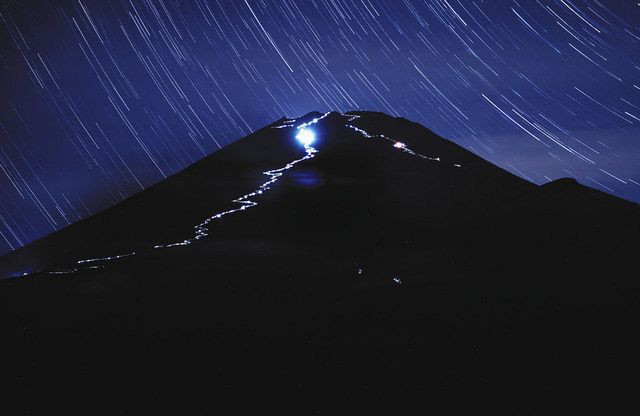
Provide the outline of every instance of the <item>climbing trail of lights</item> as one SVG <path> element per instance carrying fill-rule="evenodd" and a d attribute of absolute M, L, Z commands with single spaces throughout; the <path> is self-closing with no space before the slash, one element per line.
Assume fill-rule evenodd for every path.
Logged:
<path fill-rule="evenodd" d="M 232 202 L 240 205 L 240 207 L 220 212 L 219 212 L 208 218 L 203 222 L 195 226 L 195 237 L 171 244 L 163 245 L 157 245 L 153 248 L 167 248 L 188 245 L 207 236 L 209 231 L 208 227 L 210 223 L 232 213 L 240 212 L 259 204 L 251 199 L 268 191 L 275 182 L 288 170 L 292 168 L 297 164 L 306 160 L 313 158 L 318 151 L 310 145 L 305 145 L 306 156 L 290 162 L 280 168 L 264 172 L 262 173 L 270 178 L 269 180 L 262 184 L 259 188 L 232 201 Z M 329 115 L 331 113 L 325 113 L 322 117 L 316 118 L 308 122 L 296 126 L 296 130 L 301 130 L 313 124 L 315 124 Z M 295 120 L 286 120 L 282 126 L 277 126 L 274 128 L 289 127 L 293 127 Z"/>
<path fill-rule="evenodd" d="M 271 189 L 271 185 L 278 181 L 284 172 L 292 168 L 297 164 L 303 161 L 313 158 L 318 151 L 310 146 L 305 146 L 306 155 L 299 159 L 295 160 L 280 168 L 264 172 L 262 173 L 268 176 L 269 180 L 261 185 L 258 189 L 233 200 L 232 202 L 241 205 L 237 208 L 219 212 L 208 218 L 203 222 L 195 226 L 195 237 L 171 244 L 153 246 L 155 249 L 162 248 L 168 248 L 178 246 L 183 246 L 188 245 L 207 236 L 209 231 L 208 227 L 210 223 L 232 213 L 239 212 L 258 205 L 258 203 L 250 199 L 262 194 Z"/>
<path fill-rule="evenodd" d="M 134 256 L 137 253 L 133 252 L 131 253 L 118 255 L 106 257 L 80 260 L 76 263 L 79 264 L 91 263 L 105 261 L 110 261 L 126 257 Z"/>
<path fill-rule="evenodd" d="M 411 155 L 430 161 L 441 162 L 441 159 L 438 157 L 432 157 L 421 154 L 416 152 L 412 150 L 404 143 L 391 138 L 383 134 L 374 135 L 361 128 L 358 127 L 352 124 L 346 124 L 346 128 L 347 127 L 357 132 L 367 139 L 374 139 L 376 138 L 385 140 L 393 143 L 393 147 Z M 361 116 L 349 114 L 343 114 L 341 115 L 348 118 L 347 122 L 350 123 L 362 117 Z M 457 168 L 462 168 L 462 165 L 456 163 L 452 165 Z"/>
<path fill-rule="evenodd" d="M 240 207 L 219 212 L 209 217 L 194 227 L 195 231 L 194 237 L 176 243 L 154 245 L 153 249 L 160 249 L 187 246 L 209 235 L 209 225 L 213 222 L 231 214 L 244 211 L 260 204 L 252 199 L 266 193 L 285 173 L 299 163 L 314 158 L 319 150 L 309 145 L 304 145 L 305 151 L 305 156 L 294 160 L 279 168 L 263 172 L 269 179 L 253 191 L 231 201 Z M 416 157 L 435 162 L 441 162 L 440 157 L 430 157 L 411 150 L 405 143 L 391 138 L 383 134 L 372 134 L 352 124 L 344 125 L 368 139 L 380 139 L 390 142 L 394 148 Z M 328 112 L 305 123 L 295 125 L 296 119 L 287 119 L 280 125 L 271 127 L 275 129 L 294 128 L 299 131 L 318 123 L 332 113 Z M 136 252 L 110 256 L 78 260 L 77 265 L 109 262 L 120 259 L 135 256 Z M 48 271 L 48 275 L 73 275 L 82 269 L 76 268 L 62 269 Z M 352 114 L 339 114 L 347 119 L 347 123 L 350 123 L 362 117 Z M 98 269 L 104 266 L 91 265 L 87 269 Z M 32 273 L 23 273 L 20 277 L 28 276 Z M 454 167 L 461 168 L 461 164 L 453 164 Z"/>
<path fill-rule="evenodd" d="M 208 236 L 209 232 L 209 225 L 212 221 L 217 220 L 227 215 L 242 211 L 258 205 L 258 203 L 251 199 L 271 189 L 271 185 L 278 181 L 284 172 L 292 168 L 297 164 L 306 160 L 313 158 L 318 151 L 310 146 L 305 146 L 306 156 L 288 163 L 284 166 L 280 168 L 264 172 L 262 173 L 268 176 L 269 180 L 263 183 L 259 188 L 232 201 L 232 202 L 240 205 L 240 207 L 216 213 L 201 223 L 195 226 L 195 237 L 171 244 L 161 245 L 154 245 L 155 249 L 189 245 L 196 241 Z"/>

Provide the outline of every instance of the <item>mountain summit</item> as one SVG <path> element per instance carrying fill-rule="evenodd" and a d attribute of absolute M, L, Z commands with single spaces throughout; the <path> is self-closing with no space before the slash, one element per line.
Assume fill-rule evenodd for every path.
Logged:
<path fill-rule="evenodd" d="M 501 407 L 523 413 L 542 412 L 562 394 L 565 381 L 586 388 L 583 372 L 609 380 L 620 375 L 599 356 L 616 350 L 620 357 L 640 345 L 622 329 L 635 329 L 638 307 L 634 258 L 640 227 L 640 207 L 565 178 L 539 187 L 499 168 L 414 122 L 380 113 L 354 112 L 348 113 L 311 113 L 296 119 L 282 119 L 230 145 L 123 202 L 0 258 L 0 276 L 23 276 L 0 282 L 4 339 L 9 363 L 3 371 L 16 395 L 28 401 L 34 391 L 57 392 L 59 381 L 84 399 L 106 389 L 134 389 L 145 398 L 167 393 L 184 398 L 189 391 L 199 397 L 187 404 L 207 407 L 199 399 L 230 401 L 240 397 L 263 397 L 280 408 L 305 412 L 390 405 L 392 409 L 426 396 L 432 403 L 462 410 Z M 122 400 L 113 402 L 113 412 L 127 408 Z M 598 336 L 597 345 L 588 342 L 589 336 Z M 546 396 L 535 393 L 543 383 Z M 245 401 L 237 406 L 261 407 Z M 582 360 L 592 362 L 588 372 Z"/>

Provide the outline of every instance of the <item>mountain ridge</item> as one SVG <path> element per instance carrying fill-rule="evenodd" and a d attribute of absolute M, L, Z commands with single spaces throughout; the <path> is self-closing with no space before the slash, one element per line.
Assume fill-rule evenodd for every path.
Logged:
<path fill-rule="evenodd" d="M 166 179 L 155 184 L 115 205 L 77 222 L 66 228 L 50 234 L 0 258 L 0 264 L 10 262 L 17 257 L 34 257 L 29 253 L 35 246 L 37 251 L 46 251 L 45 245 L 60 251 L 60 244 L 52 241 L 68 233 L 73 234 L 77 229 L 96 222 L 115 222 L 114 218 L 103 221 L 103 217 L 123 218 L 128 211 L 136 211 L 135 205 L 144 205 L 143 201 L 148 195 L 168 193 L 165 188 L 175 181 L 173 188 L 193 188 L 192 192 L 198 192 L 205 188 L 191 179 L 202 172 L 206 172 L 205 181 L 237 181 L 245 175 L 257 175 L 256 164 L 263 163 L 265 168 L 282 163 L 300 153 L 301 149 L 294 146 L 251 146 L 252 138 L 260 137 L 286 121 L 294 120 L 297 125 L 323 116 L 318 112 L 310 112 L 293 120 L 285 117 L 196 162 Z M 433 157 L 452 158 L 438 163 L 457 164 L 461 169 L 474 168 L 485 174 L 490 171 L 493 179 L 512 182 L 513 186 L 520 187 L 523 195 L 535 189 L 540 193 L 561 187 L 566 190 L 572 189 L 575 194 L 579 188 L 594 194 L 603 194 L 582 185 L 573 180 L 559 180 L 539 186 L 517 177 L 507 171 L 484 160 L 456 144 L 440 137 L 420 124 L 401 118 L 391 117 L 383 113 L 373 112 L 352 111 L 344 114 L 333 112 L 327 113 L 327 118 L 321 123 L 328 123 L 336 128 L 340 128 L 347 124 L 344 118 L 359 117 L 354 122 L 362 126 L 370 133 L 377 134 L 384 129 L 388 136 L 403 137 L 411 149 L 431 153 Z M 137 237 L 129 234 L 129 238 L 119 238 L 123 244 L 119 250 L 114 246 L 110 249 L 115 256 L 140 249 L 143 241 L 136 241 Z M 27 272 L 46 268 L 46 264 L 51 264 L 52 259 L 45 259 L 36 267 L 19 266 L 9 274 L 6 268 L 0 267 L 0 274 L 17 276 Z M 190 220 L 192 226 L 197 223 L 197 218 L 205 218 L 210 209 L 206 205 L 198 208 Z M 170 238 L 169 233 L 153 232 L 156 243 Z M 224 203 L 224 198 L 233 199 L 234 190 L 227 189 L 216 203 Z M 184 230 L 188 225 L 186 221 L 174 225 L 175 230 Z M 256 148 L 251 151 L 235 151 L 242 145 Z M 138 221 L 144 222 L 146 214 L 138 211 Z M 170 213 L 177 222 L 179 209 L 174 209 Z M 95 256 L 106 255 L 107 249 L 98 249 Z M 74 260 L 62 251 L 59 255 L 70 262 Z M 162 204 L 162 196 L 158 196 L 157 203 Z M 57 267 L 61 266 L 64 261 L 57 261 Z M 507 193 L 506 198 L 515 198 Z M 151 238 L 142 239 L 150 243 Z M 239 189 L 246 185 L 237 184 Z M 616 197 L 611 196 L 610 200 L 615 201 Z M 623 206 L 623 202 L 618 201 L 618 205 Z M 289 142 L 295 142 L 289 137 Z"/>

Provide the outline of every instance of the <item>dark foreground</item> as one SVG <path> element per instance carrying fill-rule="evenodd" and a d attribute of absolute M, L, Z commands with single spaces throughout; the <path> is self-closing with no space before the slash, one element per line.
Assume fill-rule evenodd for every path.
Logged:
<path fill-rule="evenodd" d="M 633 414 L 638 408 L 637 384 L 638 372 L 638 291 L 561 289 L 535 285 L 514 287 L 461 282 L 409 287 L 391 287 L 329 298 L 264 290 L 159 294 L 131 293 L 127 296 L 69 296 L 49 289 L 19 304 L 9 303 L 12 326 L 5 329 L 2 378 L 9 383 L 2 406 L 11 414 L 48 414 L 55 409 L 100 414 L 139 414 L 171 409 L 197 415 L 228 409 L 238 412 L 250 410 L 318 414 L 371 411 L 435 411 L 439 413 L 558 414 L 591 411 Z M 28 310 L 46 311 L 46 316 Z"/>
<path fill-rule="evenodd" d="M 189 246 L 154 251 L 153 242 L 170 242 L 189 237 L 193 224 L 228 205 L 228 201 L 264 182 L 262 172 L 301 155 L 286 129 L 263 129 L 122 204 L 0 259 L 0 269 L 10 272 L 41 270 L 27 277 L 0 281 L 2 414 L 148 414 L 167 410 L 186 414 L 241 413 L 343 414 L 347 413 L 526 414 L 638 414 L 640 294 L 636 259 L 640 226 L 638 206 L 563 179 L 539 188 L 501 170 L 411 122 L 366 112 L 355 124 L 368 131 L 402 139 L 420 154 L 441 157 L 439 163 L 414 157 L 381 140 L 364 141 L 337 113 L 318 123 L 318 156 L 291 169 L 254 208 L 210 226 L 210 237 Z M 79 267 L 76 260 L 134 251 L 136 256 Z"/>

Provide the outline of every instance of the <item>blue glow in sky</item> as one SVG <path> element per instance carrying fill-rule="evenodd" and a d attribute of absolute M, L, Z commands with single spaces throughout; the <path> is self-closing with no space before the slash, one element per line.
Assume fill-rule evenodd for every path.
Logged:
<path fill-rule="evenodd" d="M 293 117 L 312 111 L 376 110 L 413 120 L 510 171 L 539 184 L 568 175 L 587 185 L 640 202 L 640 5 L 636 2 L 593 0 L 468 0 L 140 0 L 11 0 L 0 3 L 0 252 L 5 252 L 114 204 L 258 128 L 285 116 Z"/>

